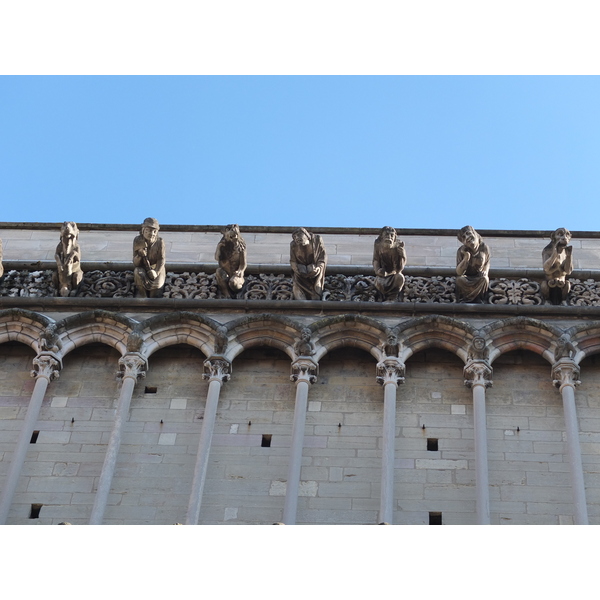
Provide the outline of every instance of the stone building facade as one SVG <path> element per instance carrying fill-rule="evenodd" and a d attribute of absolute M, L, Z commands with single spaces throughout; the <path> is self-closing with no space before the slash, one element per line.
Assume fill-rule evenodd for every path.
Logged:
<path fill-rule="evenodd" d="M 293 228 L 242 227 L 248 261 L 244 286 L 231 298 L 224 298 L 215 279 L 215 249 L 222 236 L 218 227 L 161 226 L 167 261 L 163 297 L 136 298 L 131 253 L 138 226 L 78 225 L 83 279 L 76 293 L 62 298 L 53 277 L 60 224 L 0 224 L 5 274 L 0 285 L 0 521 L 10 524 L 104 523 L 109 524 L 377 524 L 600 524 L 600 233 L 573 232 L 573 268 L 567 300 L 551 305 L 542 294 L 542 254 L 552 232 L 480 231 L 491 253 L 489 288 L 481 303 L 460 303 L 456 296 L 456 230 L 396 230 L 406 249 L 405 285 L 395 300 L 383 302 L 374 285 L 373 245 L 379 230 L 313 229 L 321 236 L 329 257 L 321 300 L 294 300 L 289 256 Z"/>

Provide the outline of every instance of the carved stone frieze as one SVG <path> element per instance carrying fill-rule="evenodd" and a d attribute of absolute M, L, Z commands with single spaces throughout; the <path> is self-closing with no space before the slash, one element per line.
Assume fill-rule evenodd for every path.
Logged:
<path fill-rule="evenodd" d="M 55 296 L 57 293 L 52 280 L 53 276 L 53 272 L 49 270 L 42 271 L 10 270 L 6 274 L 0 285 L 0 296 L 13 297 L 42 297 Z"/>
<path fill-rule="evenodd" d="M 600 281 L 597 281 L 590 279 L 583 281 L 576 279 L 570 279 L 571 286 L 570 293 L 567 301 L 568 305 L 575 306 L 596 306 L 600 305 Z"/>
<path fill-rule="evenodd" d="M 60 241 L 56 248 L 55 257 L 57 265 L 57 270 L 55 274 L 54 286 L 58 289 L 61 296 L 66 298 L 70 295 L 75 295 L 77 289 L 83 278 L 83 273 L 81 267 L 81 252 L 78 240 L 79 236 L 79 231 L 76 223 L 65 221 L 61 227 L 60 236 Z"/>
<path fill-rule="evenodd" d="M 310 384 L 315 383 L 317 379 L 318 369 L 318 365 L 309 358 L 299 358 L 292 364 L 291 369 L 292 373 L 290 377 L 291 381 L 295 382 L 304 381 Z"/>
<path fill-rule="evenodd" d="M 540 284 L 534 281 L 524 278 L 517 280 L 510 280 L 505 278 L 501 278 L 490 282 L 488 295 L 489 303 L 499 305 L 542 305 L 544 302 L 540 289 Z"/>
<path fill-rule="evenodd" d="M 204 368 L 203 379 L 208 381 L 217 380 L 222 382 L 226 382 L 230 379 L 231 369 L 231 364 L 223 358 L 219 357 L 214 357 L 204 361 L 203 366 Z"/>
<path fill-rule="evenodd" d="M 133 297 L 135 288 L 133 271 L 115 271 L 109 270 L 105 271 L 97 270 L 93 270 L 85 273 L 76 296 L 85 297 L 110 298 Z"/>
<path fill-rule="evenodd" d="M 217 292 L 218 288 L 215 275 L 208 275 L 204 273 L 193 273 L 185 272 L 181 274 L 168 273 L 166 277 L 165 282 L 163 297 L 172 298 L 199 299 L 213 299 L 217 297 Z"/>
<path fill-rule="evenodd" d="M 453 303 L 457 302 L 456 294 L 455 277 L 449 277 L 435 276 L 429 277 L 407 276 L 403 292 L 403 298 L 405 302 L 411 302 L 422 303 L 426 302 L 449 303 Z"/>
<path fill-rule="evenodd" d="M 266 274 L 260 274 L 258 275 L 249 275 L 246 279 L 246 284 L 242 293 L 244 299 L 251 300 L 293 300 L 293 283 L 291 277 L 282 275 Z"/>
<path fill-rule="evenodd" d="M 224 298 L 235 297 L 237 293 L 242 289 L 244 282 L 244 274 L 247 266 L 246 253 L 246 244 L 240 233 L 238 224 L 226 225 L 222 233 L 223 237 L 218 243 L 215 255 L 215 259 L 219 265 L 215 273 L 218 286 Z"/>

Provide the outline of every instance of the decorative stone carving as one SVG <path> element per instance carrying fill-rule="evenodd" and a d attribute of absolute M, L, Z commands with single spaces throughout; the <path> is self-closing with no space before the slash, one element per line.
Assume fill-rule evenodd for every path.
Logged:
<path fill-rule="evenodd" d="M 85 272 L 84 276 L 79 288 L 78 295 L 80 297 L 117 298 L 131 298 L 134 294 L 134 275 L 132 271 L 115 271 L 109 270 L 105 271 L 97 270 Z"/>
<path fill-rule="evenodd" d="M 205 360 L 203 364 L 204 368 L 203 379 L 209 381 L 214 380 L 218 380 L 224 383 L 230 379 L 231 365 L 228 361 L 222 358 L 217 358 L 216 357 Z"/>
<path fill-rule="evenodd" d="M 485 360 L 474 360 L 468 361 L 463 371 L 465 379 L 464 383 L 469 389 L 477 385 L 481 385 L 486 388 L 490 387 L 494 384 L 491 379 L 493 374 L 493 369 Z"/>
<path fill-rule="evenodd" d="M 124 379 L 128 377 L 137 380 L 146 376 L 147 362 L 146 358 L 141 353 L 135 352 L 128 352 L 118 360 L 119 370 L 116 374 L 117 379 Z"/>
<path fill-rule="evenodd" d="M 460 231 L 457 237 L 464 244 L 457 250 L 456 284 L 457 298 L 459 302 L 474 303 L 484 302 L 489 283 L 490 252 L 488 247 L 482 240 L 481 236 L 470 226 L 465 226 Z"/>
<path fill-rule="evenodd" d="M 540 290 L 540 284 L 534 281 L 524 278 L 517 280 L 511 280 L 504 278 L 491 281 L 489 287 L 489 304 L 503 305 L 507 304 L 514 305 L 540 305 L 544 303 Z"/>
<path fill-rule="evenodd" d="M 59 377 L 59 373 L 62 368 L 62 361 L 54 352 L 42 352 L 33 359 L 33 364 L 34 368 L 31 372 L 31 377 L 35 378 L 40 377 L 44 377 L 51 382 Z"/>
<path fill-rule="evenodd" d="M 56 248 L 55 257 L 57 265 L 57 271 L 55 275 L 54 284 L 62 297 L 67 297 L 70 295 L 76 295 L 79 286 L 83 278 L 83 272 L 81 268 L 81 253 L 78 241 L 79 231 L 76 223 L 65 221 L 61 227 L 60 236 L 60 241 Z"/>
<path fill-rule="evenodd" d="M 571 359 L 576 355 L 577 351 L 573 344 L 569 335 L 563 333 L 557 341 L 555 351 L 555 361 L 559 362 L 558 361 L 563 358 L 567 358 Z"/>
<path fill-rule="evenodd" d="M 166 274 L 165 265 L 166 255 L 165 242 L 158 236 L 159 222 L 153 218 L 146 218 L 142 224 L 140 234 L 134 239 L 133 247 L 134 278 L 138 297 L 162 297 Z"/>
<path fill-rule="evenodd" d="M 294 351 L 297 356 L 311 356 L 315 354 L 315 350 L 314 345 L 311 341 L 311 331 L 309 327 L 304 327 L 301 332 L 301 338 L 294 346 Z"/>
<path fill-rule="evenodd" d="M 382 347 L 384 354 L 388 357 L 398 357 L 400 348 L 399 346 L 397 334 L 390 330 L 387 334 L 387 338 L 385 343 L 383 343 Z"/>
<path fill-rule="evenodd" d="M 56 295 L 56 291 L 53 284 L 53 272 L 49 270 L 43 271 L 23 271 L 9 270 L 0 284 L 0 296 L 15 297 L 51 297 Z"/>
<path fill-rule="evenodd" d="M 0 278 L 2 278 L 4 272 L 4 268 L 2 264 L 3 254 L 3 250 L 2 241 L 0 238 Z"/>
<path fill-rule="evenodd" d="M 468 361 L 486 361 L 489 357 L 489 350 L 487 347 L 485 338 L 479 336 L 474 337 L 470 347 L 468 351 Z"/>
<path fill-rule="evenodd" d="M 407 276 L 403 294 L 404 302 L 425 303 L 423 302 L 456 303 L 456 286 L 454 277 L 433 276 L 431 277 Z"/>
<path fill-rule="evenodd" d="M 552 367 L 552 374 L 553 384 L 562 392 L 563 387 L 567 385 L 574 387 L 580 385 L 581 381 L 579 380 L 580 372 L 578 365 L 571 358 L 562 358 Z"/>
<path fill-rule="evenodd" d="M 571 238 L 571 233 L 565 228 L 558 228 L 551 234 L 551 241 L 542 251 L 543 268 L 547 279 L 541 283 L 541 290 L 545 299 L 551 303 L 557 305 L 566 302 L 571 286 L 565 278 L 573 272 L 572 250 L 572 246 L 568 245 Z"/>
<path fill-rule="evenodd" d="M 243 298 L 249 300 L 289 300 L 293 299 L 293 285 L 292 278 L 284 275 L 263 274 L 257 275 L 249 275 L 246 279 L 246 284 Z"/>
<path fill-rule="evenodd" d="M 298 300 L 320 300 L 322 295 L 327 261 L 327 257 L 322 237 L 317 234 L 311 234 L 304 228 L 299 228 L 293 234 L 293 239 L 290 245 L 290 263 L 293 274 L 293 297 Z"/>
<path fill-rule="evenodd" d="M 217 297 L 217 289 L 216 276 L 207 274 L 202 272 L 198 273 L 193 273 L 185 272 L 180 274 L 168 273 L 165 282 L 163 297 L 170 298 L 201 299 L 213 299 Z"/>
<path fill-rule="evenodd" d="M 300 358 L 294 362 L 291 367 L 292 373 L 290 379 L 294 382 L 304 381 L 310 384 L 315 383 L 317 379 L 318 369 L 318 365 L 308 358 Z"/>
<path fill-rule="evenodd" d="M 405 379 L 405 367 L 403 363 L 401 363 L 397 357 L 387 357 L 376 365 L 376 380 L 378 384 L 383 385 L 390 383 L 399 384 L 404 383 Z"/>
<path fill-rule="evenodd" d="M 386 302 L 397 300 L 398 294 L 404 286 L 405 279 L 402 271 L 406 262 L 406 253 L 404 247 L 404 242 L 397 239 L 397 234 L 394 228 L 390 227 L 383 227 L 378 237 L 374 242 L 373 267 L 375 274 L 375 287 L 381 294 Z"/>
<path fill-rule="evenodd" d="M 38 342 L 38 345 L 40 352 L 49 353 L 56 356 L 62 347 L 62 343 L 57 331 L 57 323 L 51 323 L 43 331 Z"/>
<path fill-rule="evenodd" d="M 244 273 L 247 265 L 246 256 L 246 245 L 244 240 L 240 234 L 238 224 L 226 225 L 222 233 L 223 237 L 218 243 L 215 255 L 215 259 L 219 265 L 216 271 L 216 279 L 220 290 L 223 297 L 228 298 L 235 297 L 237 293 L 241 290 L 244 284 Z"/>

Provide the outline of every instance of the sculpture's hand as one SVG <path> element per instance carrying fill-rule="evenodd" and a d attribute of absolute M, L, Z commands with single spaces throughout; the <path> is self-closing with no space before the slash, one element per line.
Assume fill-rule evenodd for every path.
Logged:
<path fill-rule="evenodd" d="M 148 277 L 153 280 L 157 278 L 158 275 L 157 274 L 155 270 L 152 269 L 147 272 Z"/>

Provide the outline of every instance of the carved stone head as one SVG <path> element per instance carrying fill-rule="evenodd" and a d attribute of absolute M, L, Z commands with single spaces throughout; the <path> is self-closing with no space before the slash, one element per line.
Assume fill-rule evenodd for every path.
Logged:
<path fill-rule="evenodd" d="M 388 248 L 394 247 L 397 237 L 397 233 L 395 229 L 388 226 L 384 226 L 381 230 L 379 235 L 376 241 L 376 244 L 382 245 Z"/>
<path fill-rule="evenodd" d="M 464 226 L 459 232 L 457 237 L 460 242 L 472 250 L 476 250 L 481 243 L 481 236 L 476 232 L 472 226 Z"/>
<path fill-rule="evenodd" d="M 311 240 L 312 236 L 305 228 L 302 227 L 293 232 L 292 236 L 294 243 L 295 243 L 301 246 L 305 246 L 309 244 Z"/>
<path fill-rule="evenodd" d="M 553 245 L 559 248 L 563 248 L 567 246 L 571 239 L 571 234 L 569 230 L 565 228 L 557 228 L 551 235 L 551 240 Z"/>
<path fill-rule="evenodd" d="M 146 241 L 150 244 L 155 243 L 158 237 L 159 225 L 157 220 L 153 218 L 148 217 L 143 221 L 141 228 L 141 234 Z"/>
<path fill-rule="evenodd" d="M 79 235 L 78 225 L 74 222 L 69 222 L 65 221 L 61 227 L 60 236 L 61 240 L 63 244 L 68 243 L 73 243 L 73 241 L 77 240 Z"/>

